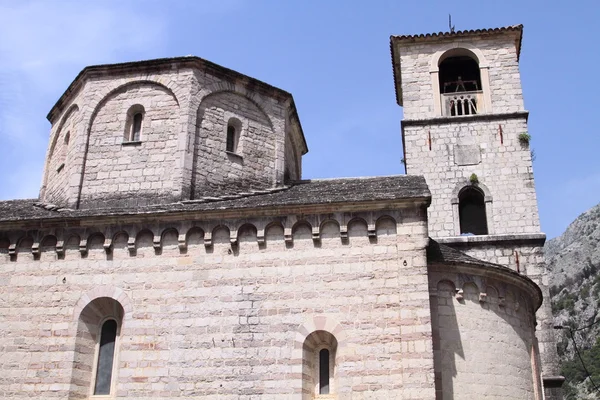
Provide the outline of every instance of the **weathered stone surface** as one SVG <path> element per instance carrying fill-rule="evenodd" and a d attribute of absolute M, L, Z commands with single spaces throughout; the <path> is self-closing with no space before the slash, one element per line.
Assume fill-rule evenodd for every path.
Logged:
<path fill-rule="evenodd" d="M 0 393 L 6 398 L 90 399 L 94 394 L 101 327 L 108 321 L 117 326 L 111 398 L 144 399 L 190 398 L 236 400 L 330 399 L 345 400 L 441 399 L 542 399 L 541 376 L 550 377 L 553 339 L 541 300 L 548 290 L 540 248 L 545 238 L 540 232 L 528 149 L 519 146 L 517 135 L 527 127 L 522 103 L 514 28 L 403 39 L 401 83 L 406 117 L 403 127 L 408 172 L 421 175 L 302 181 L 301 157 L 307 150 L 291 94 L 194 56 L 85 68 L 48 115 L 53 125 L 41 199 L 0 202 L 0 370 Z M 431 114 L 432 56 L 445 49 L 467 45 L 486 62 L 486 114 L 457 118 Z M 456 236 L 457 191 L 468 184 L 483 191 L 494 235 Z M 239 135 L 237 145 L 227 151 L 227 126 L 232 122 Z M 329 368 L 328 394 L 319 394 L 321 365 Z M 134 129 L 133 115 L 142 113 L 141 130 Z M 546 399 L 558 399 L 560 390 L 545 390 Z M 480 183 L 467 181 L 471 173 L 479 175 Z M 392 51 L 399 51 L 397 40 L 392 38 Z M 321 350 L 328 350 L 330 358 L 320 358 Z"/>

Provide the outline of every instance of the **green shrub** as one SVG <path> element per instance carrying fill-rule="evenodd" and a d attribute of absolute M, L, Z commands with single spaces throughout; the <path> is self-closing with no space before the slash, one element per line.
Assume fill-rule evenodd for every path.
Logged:
<path fill-rule="evenodd" d="M 518 138 L 520 143 L 523 145 L 527 145 L 530 143 L 531 137 L 527 132 L 525 132 L 520 134 L 519 134 Z"/>

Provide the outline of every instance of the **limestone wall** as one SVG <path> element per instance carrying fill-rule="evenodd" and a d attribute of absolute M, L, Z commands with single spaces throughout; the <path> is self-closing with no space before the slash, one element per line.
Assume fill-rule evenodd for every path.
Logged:
<path fill-rule="evenodd" d="M 253 188 L 258 189 L 273 186 L 275 182 L 276 140 L 276 134 L 269 118 L 262 109 L 245 97 L 231 92 L 220 92 L 207 96 L 202 100 L 198 114 L 198 131 L 195 144 L 194 193 L 194 198 L 213 195 L 217 193 L 236 193 Z M 234 120 L 239 126 L 236 152 L 226 152 L 226 141 L 228 122 Z"/>
<path fill-rule="evenodd" d="M 455 236 L 460 234 L 458 207 L 458 192 L 463 188 L 471 185 L 469 179 L 472 174 L 476 175 L 479 181 L 479 186 L 485 194 L 488 225 L 488 233 L 496 234 L 538 233 L 540 229 L 530 150 L 529 146 L 519 143 L 519 134 L 528 132 L 525 117 L 497 120 L 452 121 L 445 123 L 434 123 L 423 125 L 404 126 L 405 158 L 407 174 L 423 174 L 432 193 L 432 203 L 428 211 L 430 236 L 435 237 Z"/>
<path fill-rule="evenodd" d="M 506 266 L 530 278 L 539 286 L 544 298 L 542 306 L 537 310 L 536 315 L 537 324 L 536 329 L 536 334 L 542 362 L 541 369 L 543 376 L 556 376 L 561 374 L 558 362 L 555 333 L 551 307 L 549 288 L 550 284 L 550 278 L 544 261 L 543 246 L 543 234 L 542 239 L 538 238 L 533 240 L 500 240 L 489 243 L 484 242 L 458 243 L 446 243 L 476 258 Z"/>
<path fill-rule="evenodd" d="M 60 122 L 56 124 L 51 133 L 47 158 L 46 172 L 45 170 L 42 186 L 47 196 L 53 198 L 62 203 L 66 203 L 69 197 L 68 188 L 69 190 L 67 177 L 73 174 L 73 168 L 74 164 L 72 161 L 76 154 L 75 145 L 80 138 L 81 134 L 81 127 L 79 107 L 75 105 L 70 108 L 65 114 Z"/>
<path fill-rule="evenodd" d="M 454 268 L 443 267 L 431 269 L 430 282 L 435 363 L 436 369 L 436 398 L 443 399 L 542 399 L 538 351 L 534 334 L 535 320 L 531 294 L 505 281 L 468 273 L 459 266 Z"/>
<path fill-rule="evenodd" d="M 433 365 L 425 251 L 426 226 L 422 211 L 414 210 L 278 217 L 232 220 L 147 222 L 105 226 L 83 223 L 77 228 L 3 232 L 0 242 L 0 287 L 3 323 L 0 327 L 1 369 L 0 391 L 9 398 L 70 399 L 87 398 L 92 379 L 92 349 L 98 334 L 94 329 L 106 309 L 123 320 L 117 344 L 117 398 L 288 399 L 309 398 L 304 356 L 308 336 L 317 331 L 326 331 L 337 340 L 334 369 L 335 393 L 337 399 L 433 399 Z"/>
<path fill-rule="evenodd" d="M 178 192 L 175 187 L 178 157 L 178 139 L 180 134 L 179 105 L 174 95 L 165 88 L 151 83 L 142 83 L 129 85 L 103 99 L 91 123 L 81 197 L 83 203 L 97 203 L 104 201 L 111 203 L 134 196 L 141 204 L 143 199 L 169 198 L 170 194 Z M 129 110 L 138 105 L 143 111 L 143 121 L 139 141 L 129 141 L 127 129 L 131 126 Z"/>

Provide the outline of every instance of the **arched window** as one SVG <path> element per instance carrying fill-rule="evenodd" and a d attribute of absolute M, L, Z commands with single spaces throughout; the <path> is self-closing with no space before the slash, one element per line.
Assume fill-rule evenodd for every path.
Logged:
<path fill-rule="evenodd" d="M 118 365 L 119 343 L 123 325 L 124 310 L 121 303 L 110 297 L 98 297 L 91 301 L 82 309 L 78 319 L 77 332 L 75 336 L 74 361 L 71 374 L 69 398 L 85 399 L 96 396 L 113 396 L 117 390 L 117 382 L 115 378 Z M 79 237 L 72 236 L 69 240 L 65 242 L 65 247 L 71 248 L 73 242 L 78 249 Z"/>
<path fill-rule="evenodd" d="M 230 118 L 227 125 L 226 138 L 226 151 L 232 153 L 239 153 L 239 149 L 238 147 L 241 131 L 242 126 L 241 121 L 236 118 Z"/>
<path fill-rule="evenodd" d="M 111 394 L 112 379 L 114 363 L 115 347 L 118 326 L 116 321 L 113 319 L 109 319 L 102 324 L 99 340 L 96 362 L 96 375 L 94 389 L 94 395 L 107 395 Z"/>
<path fill-rule="evenodd" d="M 483 104 L 483 96 L 480 70 L 478 62 L 469 55 L 464 55 L 459 52 L 443 59 L 439 65 L 439 83 L 440 93 L 442 97 L 442 106 L 444 110 L 444 115 L 449 116 L 457 116 L 478 114 Z"/>
<path fill-rule="evenodd" d="M 327 395 L 335 394 L 335 360 L 338 342 L 332 334 L 326 331 L 318 330 L 310 334 L 305 340 L 303 347 L 303 399 L 318 399 L 322 395 L 326 398 L 331 398 Z"/>
<path fill-rule="evenodd" d="M 124 142 L 140 142 L 142 133 L 145 111 L 143 106 L 138 104 L 133 106 L 128 110 L 124 136 Z"/>
<path fill-rule="evenodd" d="M 459 210 L 460 232 L 463 235 L 471 234 L 476 235 L 487 235 L 488 233 L 485 199 L 483 192 L 475 187 L 471 186 L 463 189 L 459 194 Z"/>

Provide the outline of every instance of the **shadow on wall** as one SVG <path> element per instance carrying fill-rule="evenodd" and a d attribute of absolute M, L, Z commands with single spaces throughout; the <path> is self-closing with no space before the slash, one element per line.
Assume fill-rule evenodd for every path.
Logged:
<path fill-rule="evenodd" d="M 532 398 L 541 388 L 537 371 L 538 356 L 537 343 L 534 338 L 534 311 L 524 297 L 501 286 L 501 296 L 495 287 L 489 285 L 481 291 L 474 282 L 467 281 L 458 291 L 452 281 L 442 280 L 437 283 L 437 296 L 432 296 L 431 300 L 436 398 L 446 400 L 479 398 L 494 399 L 515 399 Z"/>

